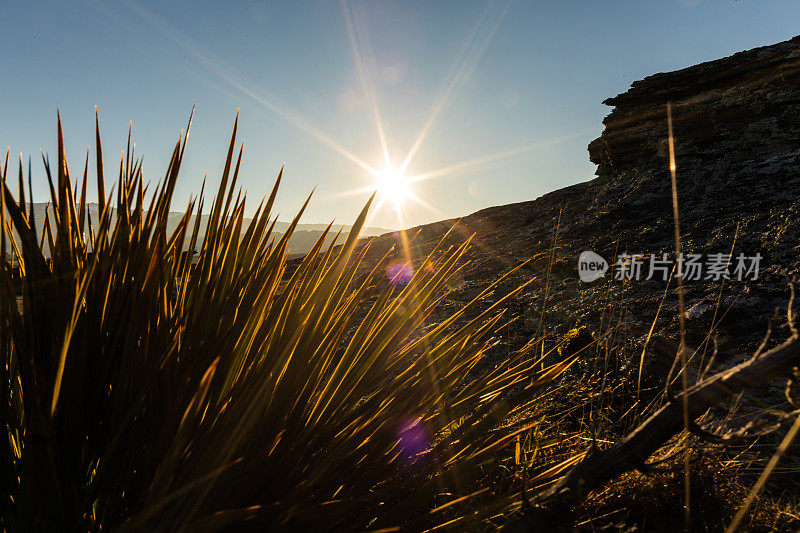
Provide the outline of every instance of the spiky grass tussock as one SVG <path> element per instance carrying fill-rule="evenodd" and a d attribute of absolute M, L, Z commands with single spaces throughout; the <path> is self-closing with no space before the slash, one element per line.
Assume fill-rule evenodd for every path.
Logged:
<path fill-rule="evenodd" d="M 492 486 L 491 469 L 514 462 L 516 436 L 532 427 L 524 416 L 550 382 L 576 360 L 573 356 L 545 369 L 529 356 L 533 343 L 496 368 L 473 373 L 495 341 L 494 331 L 504 323 L 503 298 L 466 320 L 464 308 L 423 333 L 419 329 L 439 302 L 468 244 L 430 254 L 403 289 L 386 284 L 380 264 L 367 277 L 356 275 L 367 248 L 356 246 L 370 203 L 357 218 L 344 244 L 323 248 L 325 234 L 291 274 L 286 268 L 287 243 L 308 201 L 283 236 L 275 237 L 270 215 L 282 175 L 245 228 L 245 195 L 234 194 L 243 150 L 236 150 L 236 122 L 218 192 L 211 203 L 207 227 L 200 232 L 203 194 L 189 203 L 177 228 L 168 233 L 167 221 L 187 139 L 177 141 L 164 178 L 151 194 L 130 146 L 120 168 L 115 193 L 106 198 L 102 149 L 97 126 L 96 169 L 100 216 L 92 221 L 86 198 L 88 156 L 79 191 L 70 177 L 59 118 L 57 169 L 43 159 L 52 197 L 44 220 L 34 220 L 29 167 L 27 194 L 20 161 L 17 195 L 12 192 L 7 155 L 1 178 L 2 267 L 0 271 L 0 423 L 9 433 L 2 443 L 1 527 L 6 530 L 216 530 L 246 522 L 260 529 L 417 528 L 484 522 L 520 506 L 519 486 Z M 559 473 L 557 469 L 529 481 L 533 487 Z M 19 267 L 19 282 L 13 280 L 9 255 Z M 479 308 L 491 285 L 470 306 Z M 368 305 L 362 321 L 352 317 Z M 182 250 L 198 250 L 195 260 Z"/>

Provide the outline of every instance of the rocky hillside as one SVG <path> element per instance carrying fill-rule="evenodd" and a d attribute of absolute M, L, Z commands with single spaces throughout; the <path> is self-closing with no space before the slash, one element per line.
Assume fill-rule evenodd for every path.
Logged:
<path fill-rule="evenodd" d="M 640 280 L 616 281 L 614 265 L 602 279 L 589 283 L 580 282 L 577 269 L 578 255 L 590 249 L 611 262 L 621 253 L 674 254 L 675 246 L 667 135 L 667 102 L 672 105 L 682 246 L 685 254 L 728 254 L 733 250 L 730 281 L 706 279 L 686 281 L 686 320 L 689 345 L 700 346 L 716 316 L 720 358 L 734 360 L 760 343 L 776 307 L 780 309 L 782 324 L 789 295 L 787 280 L 800 268 L 800 36 L 790 40 L 673 72 L 657 74 L 635 82 L 628 91 L 603 102 L 614 108 L 604 121 L 606 131 L 589 145 L 589 159 L 598 165 L 595 179 L 548 194 L 532 201 L 485 209 L 462 219 L 451 242 L 476 234 L 467 265 L 445 304 L 454 308 L 471 299 L 486 284 L 532 256 L 538 258 L 502 284 L 499 294 L 536 275 L 537 280 L 510 304 L 519 319 L 508 331 L 499 352 L 516 347 L 539 333 L 555 339 L 577 324 L 585 325 L 598 337 L 614 326 L 614 335 L 604 338 L 619 368 L 637 369 L 643 342 L 667 291 L 653 331 L 667 338 L 678 339 L 676 285 L 657 277 L 646 281 L 647 262 Z M 409 229 L 415 261 L 426 254 L 456 221 L 450 220 Z M 759 278 L 738 280 L 734 274 L 737 255 L 761 256 Z M 370 255 L 376 259 L 395 244 L 394 260 L 403 261 L 398 235 L 389 234 L 375 239 Z M 658 353 L 648 349 L 645 365 L 661 376 Z M 772 336 L 784 339 L 786 329 L 777 329 Z"/>

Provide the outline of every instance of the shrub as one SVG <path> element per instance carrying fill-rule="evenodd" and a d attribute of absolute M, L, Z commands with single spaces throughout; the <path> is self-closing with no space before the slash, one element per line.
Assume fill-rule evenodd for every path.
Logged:
<path fill-rule="evenodd" d="M 489 473 L 493 464 L 514 464 L 514 440 L 531 426 L 522 416 L 574 357 L 544 369 L 528 356 L 532 344 L 495 369 L 481 363 L 503 321 L 502 298 L 468 321 L 461 310 L 422 333 L 419 328 L 440 301 L 467 245 L 433 252 L 403 288 L 387 283 L 380 264 L 366 277 L 356 274 L 367 247 L 356 242 L 370 203 L 361 211 L 344 243 L 323 248 L 324 235 L 291 273 L 286 268 L 287 243 L 308 201 L 282 237 L 273 235 L 271 212 L 281 178 L 245 225 L 245 195 L 235 194 L 242 150 L 237 151 L 235 123 L 221 181 L 202 232 L 203 194 L 189 203 L 175 230 L 166 231 L 171 203 L 187 140 L 179 137 L 163 180 L 151 194 L 130 146 L 120 166 L 115 193 L 106 198 L 99 125 L 95 151 L 100 218 L 93 220 L 86 199 L 88 156 L 78 195 L 67 165 L 60 118 L 56 170 L 43 158 L 52 203 L 43 220 L 35 220 L 28 168 L 28 197 L 20 161 L 18 195 L 11 193 L 7 155 L 1 178 L 2 251 L 0 329 L 2 420 L 9 437 L 2 440 L 2 529 L 11 530 L 180 529 L 194 531 L 215 530 L 243 522 L 273 529 L 360 529 L 481 520 L 520 506 L 517 487 L 494 488 Z M 21 285 L 15 286 L 7 253 L 20 265 Z M 470 306 L 478 307 L 492 284 Z"/>

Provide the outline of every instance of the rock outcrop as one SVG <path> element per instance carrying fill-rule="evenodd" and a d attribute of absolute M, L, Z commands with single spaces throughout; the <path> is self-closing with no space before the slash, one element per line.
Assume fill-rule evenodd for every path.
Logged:
<path fill-rule="evenodd" d="M 799 254 L 797 218 L 797 187 L 800 177 L 800 37 L 789 41 L 752 50 L 671 73 L 657 74 L 634 83 L 629 91 L 603 102 L 615 108 L 604 121 L 606 128 L 603 134 L 589 145 L 590 160 L 598 165 L 597 176 L 610 182 L 607 193 L 598 199 L 611 202 L 608 217 L 649 219 L 654 215 L 671 217 L 668 166 L 666 104 L 672 103 L 681 222 L 688 245 L 700 248 L 723 248 L 739 222 L 740 247 L 749 252 L 766 252 L 772 272 L 796 267 Z"/>

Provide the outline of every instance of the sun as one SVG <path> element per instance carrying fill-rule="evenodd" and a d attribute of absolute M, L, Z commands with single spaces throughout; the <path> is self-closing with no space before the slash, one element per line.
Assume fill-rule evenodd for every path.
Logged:
<path fill-rule="evenodd" d="M 391 202 L 397 208 L 401 207 L 404 201 L 411 196 L 410 179 L 400 169 L 390 166 L 388 166 L 382 170 L 375 173 L 376 187 L 382 201 Z"/>

